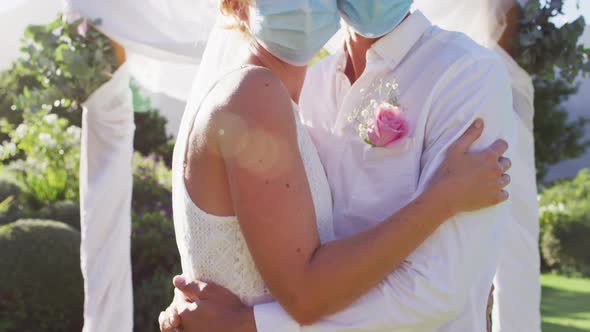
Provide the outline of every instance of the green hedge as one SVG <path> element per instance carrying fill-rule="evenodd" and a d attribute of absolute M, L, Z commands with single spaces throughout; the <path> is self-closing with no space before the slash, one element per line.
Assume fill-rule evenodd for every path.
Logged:
<path fill-rule="evenodd" d="M 172 279 L 174 275 L 181 273 L 180 258 L 175 241 L 173 223 L 171 218 L 161 211 L 156 211 L 133 216 L 132 251 L 134 291 L 134 331 L 141 332 L 159 331 L 157 323 L 158 313 L 169 304 L 173 295 Z"/>
<path fill-rule="evenodd" d="M 545 190 L 541 196 L 540 202 L 541 208 L 541 249 L 545 264 L 551 269 L 562 274 L 573 275 L 590 276 L 590 169 L 585 169 L 580 172 L 578 176 L 571 180 L 562 181 Z"/>
<path fill-rule="evenodd" d="M 150 212 L 139 215 L 134 215 L 132 219 L 132 248 L 131 252 L 133 264 L 133 277 L 135 281 L 146 280 L 151 279 L 154 275 L 160 271 L 168 273 L 178 273 L 181 271 L 180 264 L 180 258 L 175 240 L 173 223 L 171 218 L 167 217 L 163 212 Z"/>
<path fill-rule="evenodd" d="M 75 201 L 58 201 L 42 208 L 38 213 L 36 217 L 42 219 L 57 220 L 66 224 L 79 231 L 80 229 L 80 207 L 79 202 Z"/>
<path fill-rule="evenodd" d="M 15 182 L 4 179 L 0 179 L 0 225 L 3 225 L 12 222 L 17 219 L 15 217 L 19 212 L 17 203 L 21 194 L 21 189 Z"/>
<path fill-rule="evenodd" d="M 139 332 L 159 332 L 158 317 L 160 312 L 169 305 L 174 295 L 172 281 L 173 275 L 161 271 L 154 274 L 150 279 L 138 280 L 134 283 L 134 331 Z"/>
<path fill-rule="evenodd" d="M 162 159 L 154 155 L 148 157 L 144 157 L 137 153 L 133 157 L 133 192 L 132 209 L 134 213 L 139 214 L 155 211 L 162 211 L 170 218 L 172 214 L 172 205 L 171 182 L 172 176 L 170 170 Z"/>
<path fill-rule="evenodd" d="M 0 285 L 0 330 L 7 332 L 39 331 L 48 332 L 80 331 L 83 323 L 83 287 L 79 257 L 80 235 L 76 230 L 60 222 L 44 220 L 21 220 L 16 222 L 0 227 Z"/>

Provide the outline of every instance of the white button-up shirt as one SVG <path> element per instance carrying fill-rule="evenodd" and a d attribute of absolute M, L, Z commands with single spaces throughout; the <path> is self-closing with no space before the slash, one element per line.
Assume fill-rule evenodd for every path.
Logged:
<path fill-rule="evenodd" d="M 325 59 L 309 71 L 301 98 L 301 115 L 316 145 L 325 168 L 333 195 L 336 237 L 345 237 L 377 225 L 409 202 L 428 186 L 429 181 L 444 158 L 448 147 L 479 117 L 485 120 L 484 134 L 472 148 L 479 151 L 501 137 L 514 145 L 514 118 L 510 80 L 504 65 L 494 53 L 481 47 L 461 34 L 444 31 L 434 26 L 419 12 L 415 12 L 393 31 L 375 43 L 367 54 L 367 66 L 360 78 L 351 86 L 344 73 L 346 57 L 343 51 Z M 476 212 L 457 215 L 445 223 L 398 268 L 377 286 L 349 307 L 310 326 L 300 326 L 276 302 L 255 306 L 254 310 L 258 332 L 391 331 L 435 331 L 462 332 L 485 331 L 487 301 L 501 250 L 503 235 L 510 218 L 510 202 Z M 396 81 L 399 85 L 398 103 L 403 107 L 410 126 L 411 143 L 405 148 L 374 148 L 363 142 L 351 128 L 348 116 L 367 99 L 362 94 L 370 91 L 381 78 L 385 82 Z"/>

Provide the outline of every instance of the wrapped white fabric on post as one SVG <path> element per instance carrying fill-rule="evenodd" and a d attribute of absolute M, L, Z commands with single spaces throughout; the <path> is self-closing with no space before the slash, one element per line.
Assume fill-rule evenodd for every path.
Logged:
<path fill-rule="evenodd" d="M 82 142 L 80 168 L 81 225 L 81 265 L 84 278 L 85 302 L 83 332 L 131 332 L 133 325 L 133 304 L 130 248 L 131 226 L 132 163 L 134 128 L 132 100 L 127 69 L 124 64 L 114 75 L 112 79 L 94 92 L 84 104 L 82 124 Z"/>

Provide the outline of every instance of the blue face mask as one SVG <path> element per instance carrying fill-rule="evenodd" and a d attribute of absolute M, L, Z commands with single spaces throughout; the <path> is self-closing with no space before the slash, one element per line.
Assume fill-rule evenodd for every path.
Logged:
<path fill-rule="evenodd" d="M 378 38 L 388 33 L 398 26 L 410 10 L 413 0 L 338 0 L 338 7 L 344 21 L 358 33 L 363 36 L 369 38 Z"/>
<path fill-rule="evenodd" d="M 249 19 L 251 32 L 256 40 L 267 50 L 276 57 L 290 64 L 297 66 L 307 65 L 326 43 L 340 28 L 340 18 L 337 7 L 336 0 L 256 0 L 250 11 Z"/>

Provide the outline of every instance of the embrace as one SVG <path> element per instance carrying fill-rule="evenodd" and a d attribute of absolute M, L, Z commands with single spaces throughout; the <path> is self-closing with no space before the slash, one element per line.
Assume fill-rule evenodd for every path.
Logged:
<path fill-rule="evenodd" d="M 176 295 L 169 308 L 159 315 L 161 331 L 208 332 L 438 331 L 469 332 L 489 330 L 492 285 L 511 211 L 508 191 L 510 160 L 505 156 L 516 135 L 509 74 L 496 54 L 459 33 L 446 31 L 434 26 L 420 11 L 410 11 L 413 0 L 219 0 L 223 24 L 210 38 L 176 144 L 173 165 L 174 222 L 184 275 L 175 278 Z M 308 69 L 311 60 L 339 30 L 342 18 L 344 39 L 338 51 Z"/>

